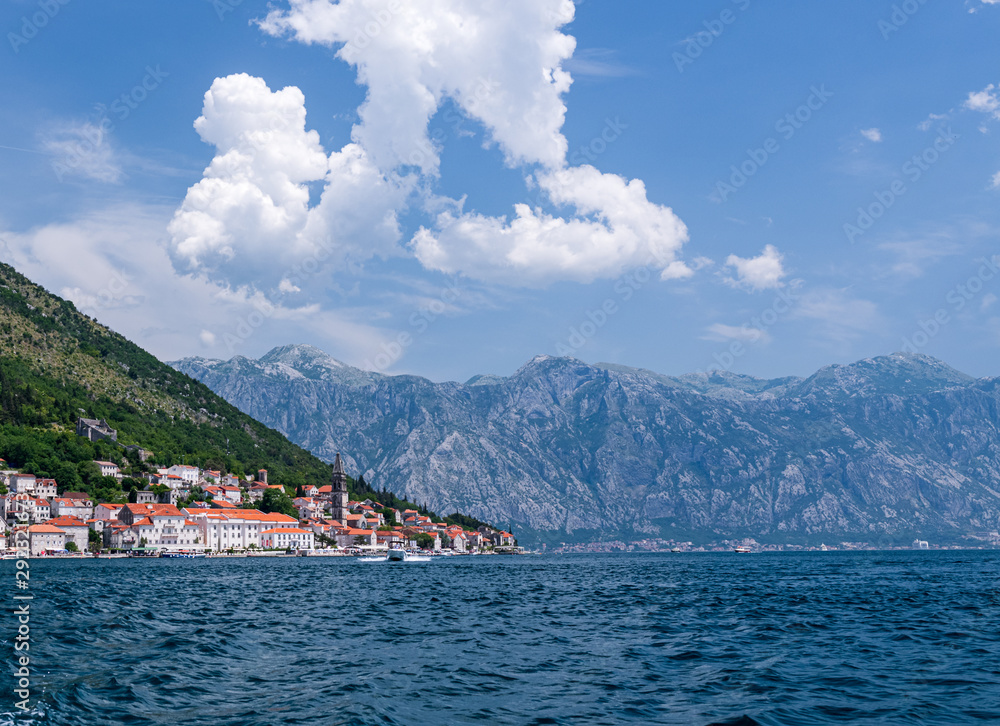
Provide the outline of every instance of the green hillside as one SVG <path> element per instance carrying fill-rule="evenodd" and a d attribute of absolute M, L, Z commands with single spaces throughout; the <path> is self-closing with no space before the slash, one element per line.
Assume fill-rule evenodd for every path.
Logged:
<path fill-rule="evenodd" d="M 120 464 L 128 473 L 139 474 L 144 468 L 138 454 L 108 442 L 91 443 L 74 434 L 78 417 L 105 419 L 118 431 L 118 442 L 151 451 L 153 455 L 146 466 L 185 463 L 242 475 L 266 467 L 270 483 L 282 484 L 290 490 L 305 484 L 322 485 L 330 481 L 331 467 L 224 401 L 204 385 L 167 366 L 120 335 L 77 311 L 72 303 L 52 295 L 5 264 L 0 264 L 0 455 L 12 466 L 55 478 L 62 489 L 94 488 L 92 459 L 108 459 Z"/>

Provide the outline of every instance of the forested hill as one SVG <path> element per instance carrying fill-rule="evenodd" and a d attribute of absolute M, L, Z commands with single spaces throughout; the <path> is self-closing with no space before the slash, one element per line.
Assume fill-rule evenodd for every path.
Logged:
<path fill-rule="evenodd" d="M 74 434 L 78 417 L 105 419 L 118 431 L 119 443 L 137 445 L 155 454 L 150 464 L 186 463 L 239 474 L 269 469 L 269 481 L 293 488 L 306 483 L 321 485 L 330 480 L 331 468 L 278 433 L 236 409 L 200 383 L 166 365 L 130 341 L 77 311 L 72 303 L 51 294 L 5 264 L 0 264 L 0 455 L 13 467 L 24 467 L 57 479 L 61 490 L 87 487 L 90 469 L 85 464 L 95 458 L 108 459 L 128 465 L 125 449 L 108 443 L 92 444 Z M 137 463 L 138 452 L 127 455 Z"/>

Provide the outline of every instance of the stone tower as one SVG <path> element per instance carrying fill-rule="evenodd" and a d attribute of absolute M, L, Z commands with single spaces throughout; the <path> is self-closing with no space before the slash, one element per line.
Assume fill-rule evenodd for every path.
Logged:
<path fill-rule="evenodd" d="M 331 499 L 332 505 L 332 519 L 339 522 L 345 526 L 347 525 L 348 505 L 347 477 L 344 471 L 343 466 L 339 452 L 337 452 L 333 466 Z"/>

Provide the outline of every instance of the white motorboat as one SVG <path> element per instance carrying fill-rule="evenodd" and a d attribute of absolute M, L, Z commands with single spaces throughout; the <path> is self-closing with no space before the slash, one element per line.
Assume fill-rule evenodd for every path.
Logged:
<path fill-rule="evenodd" d="M 407 554 L 405 550 L 400 547 L 393 547 L 388 550 L 387 556 L 387 560 L 391 562 L 401 562 L 406 561 Z"/>

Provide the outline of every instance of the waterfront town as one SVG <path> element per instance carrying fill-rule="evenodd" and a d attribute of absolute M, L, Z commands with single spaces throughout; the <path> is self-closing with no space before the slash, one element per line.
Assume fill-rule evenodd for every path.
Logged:
<path fill-rule="evenodd" d="M 101 552 L 134 555 L 278 552 L 309 553 L 375 553 L 398 547 L 450 554 L 484 553 L 516 546 L 514 535 L 484 525 L 474 529 L 432 518 L 414 509 L 396 509 L 368 497 L 362 501 L 350 501 L 342 462 L 338 453 L 330 484 L 302 486 L 293 495 L 280 485 L 269 483 L 266 469 L 244 478 L 179 463 L 144 474 L 144 488 L 132 491 L 128 502 L 95 501 L 85 492 L 60 491 L 59 482 L 12 469 L 0 458 L 0 485 L 7 490 L 0 498 L 0 551 L 14 553 L 13 530 L 27 531 L 27 547 L 32 557 L 54 556 Z M 94 461 L 103 476 L 123 480 L 118 464 L 109 461 Z M 18 548 L 24 548 L 24 534 L 18 535 Z"/>

